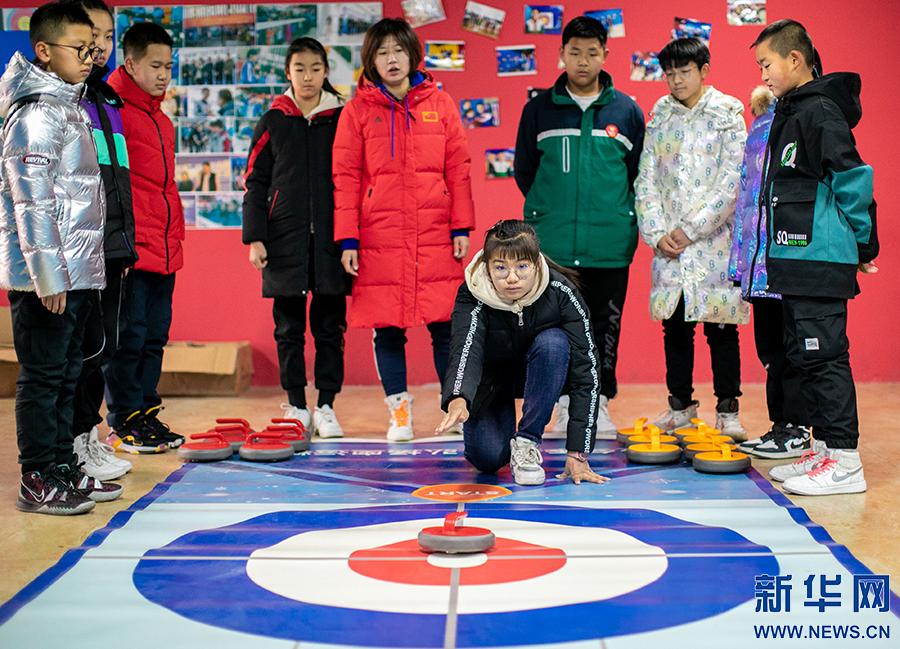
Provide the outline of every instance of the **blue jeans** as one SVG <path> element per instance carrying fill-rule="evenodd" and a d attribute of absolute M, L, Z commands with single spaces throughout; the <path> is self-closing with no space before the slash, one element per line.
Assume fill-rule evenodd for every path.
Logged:
<path fill-rule="evenodd" d="M 120 426 L 130 414 L 138 410 L 143 410 L 162 404 L 157 388 L 161 373 L 163 350 L 168 341 L 169 331 L 172 319 L 172 301 L 175 283 L 175 274 L 165 275 L 137 270 L 132 270 L 125 279 L 123 303 L 120 315 L 118 346 L 104 370 L 108 411 L 107 422 L 113 428 Z"/>
<path fill-rule="evenodd" d="M 479 412 L 469 418 L 464 427 L 465 456 L 480 472 L 493 474 L 510 462 L 510 439 L 515 436 L 524 437 L 540 444 L 544 430 L 550 419 L 554 407 L 564 387 L 568 372 L 570 353 L 570 345 L 567 337 L 561 329 L 546 329 L 537 335 L 528 350 L 526 357 L 526 374 L 524 378 L 524 394 L 523 413 L 517 429 L 515 425 L 515 388 L 505 389 Z"/>

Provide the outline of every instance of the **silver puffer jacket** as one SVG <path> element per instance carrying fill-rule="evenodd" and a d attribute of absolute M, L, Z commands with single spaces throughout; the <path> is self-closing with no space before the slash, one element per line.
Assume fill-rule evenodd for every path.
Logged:
<path fill-rule="evenodd" d="M 15 53 L 0 81 L 0 119 L 4 120 L 2 136 L 2 172 L 0 176 L 0 288 L 36 292 L 40 298 L 72 290 L 103 288 L 106 283 L 103 251 L 105 202 L 96 150 L 88 117 L 79 105 L 83 84 L 72 85 L 29 62 L 19 53 Z M 20 99 L 37 95 L 39 100 L 15 106 Z"/>

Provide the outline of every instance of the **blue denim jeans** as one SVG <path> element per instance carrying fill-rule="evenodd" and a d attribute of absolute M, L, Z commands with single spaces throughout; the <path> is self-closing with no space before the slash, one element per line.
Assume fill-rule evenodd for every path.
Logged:
<path fill-rule="evenodd" d="M 537 335 L 528 350 L 526 358 L 526 373 L 524 379 L 524 399 L 522 416 L 517 429 L 515 423 L 515 389 L 505 390 L 465 423 L 464 434 L 465 456 L 480 472 L 493 474 L 510 462 L 510 439 L 515 436 L 524 437 L 540 444 L 544 430 L 550 419 L 554 407 L 564 387 L 569 368 L 570 348 L 568 338 L 562 330 L 553 328 L 543 331 Z M 512 380 L 518 380 L 521 386 L 521 376 Z"/>

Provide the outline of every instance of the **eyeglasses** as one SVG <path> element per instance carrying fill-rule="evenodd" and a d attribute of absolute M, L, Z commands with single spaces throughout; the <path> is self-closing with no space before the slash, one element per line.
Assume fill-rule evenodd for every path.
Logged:
<path fill-rule="evenodd" d="M 47 45 L 67 48 L 76 50 L 77 57 L 82 63 L 89 59 L 93 58 L 103 52 L 103 48 L 85 45 L 71 45 L 46 42 Z"/>
<path fill-rule="evenodd" d="M 527 279 L 534 272 L 535 266 L 532 262 L 519 262 L 512 266 L 508 266 L 504 264 L 494 264 L 490 265 L 491 274 L 498 279 L 505 279 L 509 276 L 511 272 L 515 272 L 518 279 Z"/>

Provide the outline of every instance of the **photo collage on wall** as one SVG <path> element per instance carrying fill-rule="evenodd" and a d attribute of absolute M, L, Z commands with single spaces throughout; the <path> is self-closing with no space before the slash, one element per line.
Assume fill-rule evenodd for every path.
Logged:
<path fill-rule="evenodd" d="M 365 31 L 382 17 L 381 2 L 357 3 L 285 4 L 252 4 L 116 7 L 116 42 L 121 42 L 122 35 L 132 23 L 151 20 L 167 29 L 175 44 L 172 81 L 162 106 L 176 127 L 176 182 L 184 204 L 187 227 L 208 228 L 241 227 L 244 179 L 253 131 L 260 117 L 267 111 L 275 96 L 286 91 L 288 84 L 284 76 L 285 57 L 291 40 L 311 35 L 325 45 L 329 56 L 329 81 L 347 98 L 352 96 L 362 70 L 360 49 Z M 120 50 L 117 63 L 122 63 Z"/>

